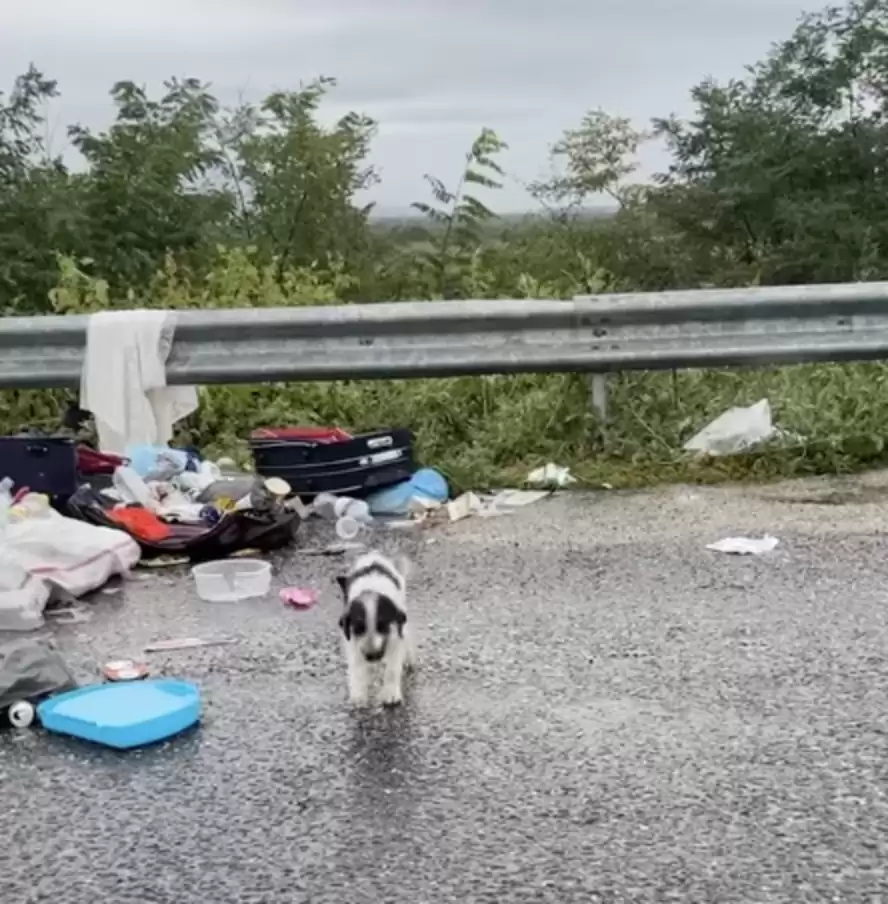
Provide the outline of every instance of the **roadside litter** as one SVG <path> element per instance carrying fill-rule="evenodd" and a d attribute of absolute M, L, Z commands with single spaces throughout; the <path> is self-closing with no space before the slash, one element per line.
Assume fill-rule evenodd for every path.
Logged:
<path fill-rule="evenodd" d="M 158 641 L 144 647 L 144 652 L 149 653 L 155 653 L 188 650 L 196 649 L 213 646 L 232 645 L 235 641 L 228 639 L 207 640 L 202 638 L 189 637 Z"/>
<path fill-rule="evenodd" d="M 302 552 L 334 556 L 362 549 L 376 531 L 505 514 L 549 496 L 552 489 L 467 493 L 453 500 L 446 477 L 434 468 L 416 468 L 411 432 L 399 429 L 352 435 L 338 428 L 264 428 L 249 437 L 255 471 L 237 468 L 231 460 L 206 461 L 197 450 L 169 446 L 174 417 L 168 409 L 188 400 L 172 392 L 158 409 L 153 391 L 162 394 L 163 383 L 141 383 L 116 356 L 108 366 L 127 384 L 126 393 L 99 392 L 96 374 L 100 356 L 90 354 L 81 405 L 92 405 L 99 430 L 101 452 L 76 443 L 70 438 L 28 434 L 0 439 L 6 479 L 0 481 L 0 628 L 35 629 L 44 625 L 48 605 L 63 604 L 51 612 L 58 622 L 88 622 L 92 612 L 72 601 L 103 586 L 113 574 L 134 579 L 133 567 L 190 564 L 197 598 L 215 603 L 268 598 L 272 592 L 272 566 L 262 555 L 293 543 L 303 520 L 311 516 L 330 526 L 330 542 Z M 233 640 L 184 637 L 160 640 L 143 648 L 143 659 L 112 656 L 95 670 L 101 681 L 78 688 L 60 659 L 32 641 L 21 648 L 4 696 L 2 646 L 0 650 L 0 708 L 20 728 L 38 721 L 46 730 L 125 750 L 175 735 L 200 721 L 200 689 L 178 678 L 153 676 L 150 656 L 228 644 Z M 120 341 L 129 347 L 162 345 L 170 337 L 169 322 L 151 316 Z M 307 611 L 319 602 L 318 590 L 296 584 L 277 590 L 281 605 Z M 567 470 L 549 465 L 541 482 L 553 488 L 573 482 Z M 47 678 L 52 663 L 65 675 Z M 114 325 L 110 320 L 94 336 Z"/>
<path fill-rule="evenodd" d="M 106 683 L 92 683 L 80 686 L 59 652 L 48 642 L 21 638 L 0 644 L 0 713 L 13 729 L 25 730 L 37 722 L 48 731 L 123 750 L 135 748 L 170 738 L 197 724 L 202 716 L 200 690 L 193 683 L 169 678 L 150 678 L 146 664 L 130 660 L 118 660 L 107 663 L 100 669 Z"/>
<path fill-rule="evenodd" d="M 271 568 L 270 563 L 257 559 L 232 558 L 225 560 L 214 561 L 196 565 L 192 570 L 196 590 L 201 599 L 211 602 L 236 602 L 248 599 L 262 597 L 268 594 L 271 582 Z"/>
<path fill-rule="evenodd" d="M 431 468 L 421 468 L 414 473 L 410 479 L 372 493 L 367 500 L 370 512 L 375 516 L 402 516 L 410 514 L 419 507 L 436 507 L 446 502 L 450 495 L 449 483 L 440 472 Z"/>
<path fill-rule="evenodd" d="M 739 536 L 726 538 L 707 545 L 705 549 L 724 553 L 743 556 L 764 554 L 771 551 L 777 547 L 779 543 L 778 538 L 768 535 L 757 538 Z"/>
<path fill-rule="evenodd" d="M 466 493 L 447 503 L 446 508 L 447 516 L 452 523 L 473 516 L 484 518 L 504 516 L 512 513 L 517 509 L 533 504 L 552 495 L 555 490 L 520 490 L 508 489 L 485 494 Z"/>
<path fill-rule="evenodd" d="M 557 465 L 551 462 L 544 466 L 531 471 L 527 478 L 527 483 L 531 485 L 562 489 L 576 482 L 576 478 L 572 475 L 567 467 Z"/>
<path fill-rule="evenodd" d="M 293 608 L 302 609 L 307 609 L 312 607 L 319 600 L 319 592 L 313 589 L 293 587 L 289 587 L 281 590 L 279 595 L 282 602 Z"/>
<path fill-rule="evenodd" d="M 734 407 L 726 411 L 707 425 L 684 444 L 684 450 L 706 456 L 718 457 L 739 454 L 775 440 L 781 440 L 785 442 L 802 442 L 802 438 L 775 426 L 773 422 L 770 404 L 766 397 L 747 407 Z"/>
<path fill-rule="evenodd" d="M 134 660 L 125 659 L 127 660 L 116 660 L 105 663 L 101 670 L 103 676 L 107 680 L 113 682 L 124 681 L 141 680 L 149 676 L 149 671 L 148 667 L 145 663 L 137 662 Z"/>
<path fill-rule="evenodd" d="M 44 622 L 44 611 L 51 600 L 78 598 L 104 585 L 111 576 L 126 573 L 139 561 L 140 553 L 138 545 L 124 533 L 108 528 L 92 526 L 61 515 L 49 506 L 48 500 L 35 494 L 22 495 L 17 503 L 12 502 L 11 481 L 4 479 L 0 484 L 0 630 L 27 631 L 41 627 Z"/>
<path fill-rule="evenodd" d="M 38 705 L 37 714 L 42 725 L 46 730 L 122 750 L 149 745 L 172 737 L 197 724 L 201 716 L 200 690 L 193 683 L 167 678 L 146 678 L 142 680 L 89 685 L 51 697 Z"/>
<path fill-rule="evenodd" d="M 373 522 L 370 507 L 367 501 L 360 499 L 354 499 L 347 496 L 337 496 L 326 492 L 318 494 L 315 498 L 311 508 L 312 512 L 325 519 L 334 521 L 336 534 L 343 541 L 353 540 L 361 533 L 362 529 Z"/>
<path fill-rule="evenodd" d="M 50 695 L 77 687 L 75 679 L 62 657 L 48 642 L 22 638 L 0 643 L 0 711 L 15 728 L 26 728 L 34 721 L 36 704 Z"/>

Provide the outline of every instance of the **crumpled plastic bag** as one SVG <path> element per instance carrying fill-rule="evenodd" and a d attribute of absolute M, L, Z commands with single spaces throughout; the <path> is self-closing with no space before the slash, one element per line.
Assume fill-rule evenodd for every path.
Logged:
<path fill-rule="evenodd" d="M 60 654 L 47 642 L 28 639 L 17 639 L 0 644 L 0 710 L 20 700 L 32 702 L 47 695 L 71 689 L 77 686 L 77 682 Z"/>
<path fill-rule="evenodd" d="M 546 466 L 531 471 L 526 480 L 531 485 L 555 488 L 564 488 L 576 482 L 576 478 L 572 475 L 567 467 L 560 466 L 550 461 Z"/>
<path fill-rule="evenodd" d="M 139 544 L 125 532 L 108 527 L 94 525 L 64 516 L 51 509 L 44 516 L 23 519 L 8 525 L 5 540 L 4 555 L 15 561 L 20 568 L 34 577 L 75 597 L 79 597 L 104 585 L 111 576 L 126 573 L 138 563 L 141 553 Z"/>
<path fill-rule="evenodd" d="M 726 411 L 701 430 L 684 444 L 683 450 L 705 454 L 715 457 L 736 454 L 746 451 L 773 438 L 777 431 L 773 423 L 769 400 L 765 398 L 748 407 L 734 407 Z"/>

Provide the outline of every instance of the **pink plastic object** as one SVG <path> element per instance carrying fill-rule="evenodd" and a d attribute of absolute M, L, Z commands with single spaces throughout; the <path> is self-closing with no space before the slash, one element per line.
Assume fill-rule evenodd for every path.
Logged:
<path fill-rule="evenodd" d="M 319 594 L 316 590 L 293 587 L 281 589 L 280 594 L 281 600 L 286 604 L 295 608 L 304 609 L 310 608 L 317 602 Z"/>

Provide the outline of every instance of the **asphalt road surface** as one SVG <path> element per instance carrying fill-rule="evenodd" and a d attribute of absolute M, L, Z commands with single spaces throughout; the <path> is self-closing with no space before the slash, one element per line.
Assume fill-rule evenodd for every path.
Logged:
<path fill-rule="evenodd" d="M 420 665 L 402 710 L 355 713 L 347 703 L 337 632 L 336 561 L 293 552 L 280 560 L 274 586 L 315 586 L 324 594 L 311 612 L 288 611 L 276 597 L 233 605 L 200 603 L 185 572 L 155 572 L 93 602 L 89 621 L 53 630 L 81 677 L 108 659 L 138 655 L 147 642 L 175 637 L 232 638 L 235 644 L 147 657 L 154 673 L 189 678 L 202 687 L 206 718 L 195 732 L 155 748 L 120 755 L 35 731 L 0 734 L 0 899 L 6 904 L 145 904 L 417 904 L 537 902 L 888 902 L 888 617 L 887 498 L 877 477 L 835 493 L 804 486 L 559 496 L 498 519 L 476 519 L 415 536 L 388 537 L 415 557 L 412 613 L 419 630 Z M 703 548 L 726 535 L 768 533 L 780 538 L 779 548 L 762 557 L 734 558 Z"/>

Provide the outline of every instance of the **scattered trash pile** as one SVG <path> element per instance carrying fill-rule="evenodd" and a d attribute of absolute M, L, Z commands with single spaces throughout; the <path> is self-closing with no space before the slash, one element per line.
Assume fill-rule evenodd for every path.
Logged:
<path fill-rule="evenodd" d="M 93 481 L 82 485 L 66 500 L 66 511 L 73 517 L 95 525 L 123 530 L 139 543 L 143 558 L 171 557 L 179 561 L 203 561 L 226 556 L 249 547 L 267 551 L 289 544 L 299 520 L 299 508 L 288 501 L 293 495 L 289 484 L 277 478 L 266 479 L 236 467 L 232 460 L 202 461 L 196 453 L 165 447 L 140 446 L 127 450 L 125 462 L 114 468 L 109 487 L 97 488 Z"/>
<path fill-rule="evenodd" d="M 574 482 L 568 471 L 551 463 L 528 477 L 537 491 L 511 490 L 486 495 L 466 493 L 453 500 L 447 479 L 435 469 L 417 467 L 410 430 L 394 429 L 354 435 L 338 427 L 262 428 L 248 437 L 253 463 L 239 468 L 232 459 L 208 460 L 195 449 L 174 447 L 173 426 L 197 408 L 200 396 L 194 387 L 166 386 L 166 368 L 176 326 L 176 313 L 159 311 L 94 313 L 89 320 L 79 406 L 69 411 L 64 425 L 75 435 L 46 435 L 34 431 L 0 439 L 0 632 L 38 630 L 55 610 L 75 613 L 71 602 L 101 588 L 114 575 L 126 577 L 136 566 L 190 564 L 197 597 L 217 603 L 269 596 L 273 569 L 260 555 L 289 545 L 298 536 L 302 520 L 313 517 L 332 526 L 337 543 L 320 552 L 340 552 L 372 542 L 372 532 L 505 514 Z M 200 689 L 176 678 L 152 677 L 145 661 L 115 658 L 97 669 L 98 679 L 79 687 L 58 652 L 44 638 L 22 637 L 0 643 L 0 719 L 25 729 L 37 720 L 47 730 L 126 750 L 170 737 L 200 722 Z M 296 610 L 312 608 L 319 596 L 312 588 L 285 587 L 278 592 L 282 604 Z M 182 638 L 159 642 L 143 652 L 195 648 L 225 641 Z M 89 442 L 80 434 L 91 426 L 95 438 Z"/>
<path fill-rule="evenodd" d="M 79 597 L 102 586 L 112 576 L 158 559 L 190 562 L 197 596 L 211 602 L 230 602 L 270 595 L 273 569 L 267 560 L 231 555 L 248 549 L 269 550 L 294 539 L 300 521 L 311 516 L 331 524 L 341 551 L 371 541 L 365 532 L 504 514 L 545 497 L 571 480 L 568 472 L 551 465 L 531 477 L 547 489 L 503 491 L 487 495 L 468 493 L 451 500 L 448 482 L 438 470 L 414 467 L 411 436 L 403 430 L 354 437 L 341 430 L 290 429 L 255 433 L 252 441 L 258 474 L 236 468 L 231 460 L 205 461 L 192 450 L 144 444 L 126 448 L 121 456 L 110 456 L 53 440 L 48 446 L 77 458 L 77 486 L 69 496 L 32 492 L 25 481 L 46 487 L 46 472 L 31 468 L 0 481 L 0 630 L 32 630 L 44 624 L 44 609 L 53 598 Z M 38 722 L 45 730 L 124 750 L 170 738 L 201 721 L 200 690 L 192 684 L 172 677 L 152 677 L 145 661 L 114 658 L 99 669 L 101 680 L 78 686 L 58 652 L 42 638 L 0 642 L 0 717 L 19 730 Z M 297 610 L 312 608 L 320 595 L 312 588 L 284 587 L 278 594 L 282 604 Z M 223 642 L 183 637 L 146 647 L 144 652 L 188 649 Z M 44 449 L 44 439 L 28 436 L 19 440 Z"/>

